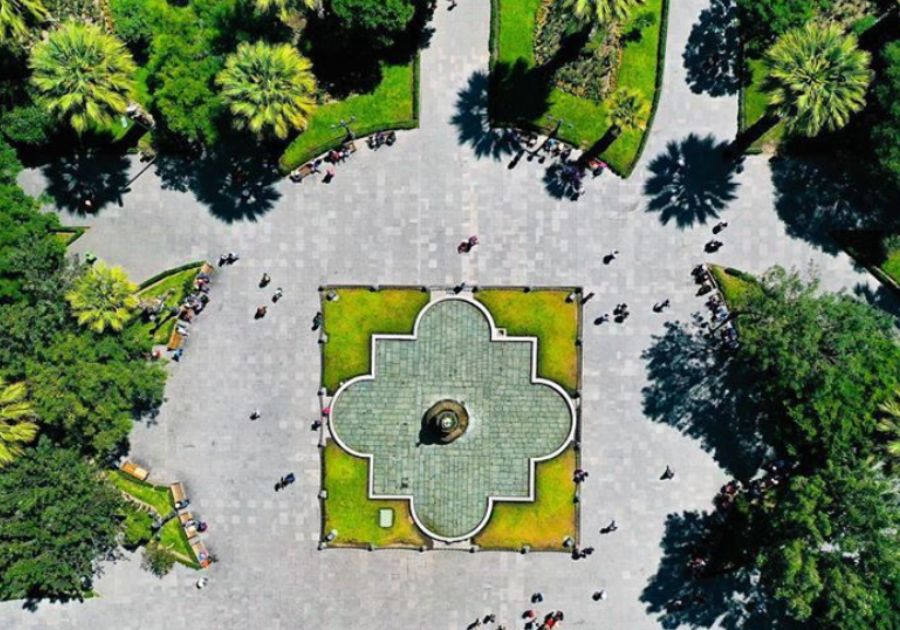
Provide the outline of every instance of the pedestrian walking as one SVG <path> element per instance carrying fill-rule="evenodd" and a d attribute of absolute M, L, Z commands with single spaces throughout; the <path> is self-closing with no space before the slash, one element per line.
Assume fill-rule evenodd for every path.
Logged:
<path fill-rule="evenodd" d="M 255 319 L 260 319 L 265 317 L 267 313 L 267 307 L 265 306 L 259 306 L 256 310 L 255 315 Z"/>
<path fill-rule="evenodd" d="M 268 273 L 263 273 L 259 283 L 259 287 L 263 288 L 265 287 L 270 283 L 271 279 Z"/>
<path fill-rule="evenodd" d="M 718 234 L 726 228 L 727 228 L 728 224 L 727 222 L 723 221 L 722 221 L 717 223 L 717 224 L 713 226 L 712 231 L 713 234 Z"/>
<path fill-rule="evenodd" d="M 618 528 L 615 520 L 613 519 L 609 524 L 600 530 L 600 534 L 606 534 L 611 533 L 617 530 Z"/>
<path fill-rule="evenodd" d="M 667 297 L 664 301 L 654 304 L 653 311 L 659 313 L 661 312 L 670 306 L 670 301 Z"/>
<path fill-rule="evenodd" d="M 313 319 L 312 327 L 312 331 L 318 330 L 322 325 L 324 321 L 324 317 L 321 312 L 317 312 Z"/>
<path fill-rule="evenodd" d="M 532 595 L 531 599 L 531 603 L 539 603 L 543 601 L 543 596 L 541 592 L 536 592 Z"/>
<path fill-rule="evenodd" d="M 593 593 L 592 597 L 594 601 L 601 601 L 606 599 L 607 598 L 607 594 L 605 590 L 598 590 Z"/>
<path fill-rule="evenodd" d="M 448 11 L 451 11 L 456 8 L 458 3 L 457 0 L 448 0 Z"/>
<path fill-rule="evenodd" d="M 674 478 L 675 474 L 674 470 L 669 466 L 667 465 L 664 472 L 659 479 L 664 480 L 669 480 Z"/>
<path fill-rule="evenodd" d="M 721 241 L 714 239 L 706 243 L 705 248 L 704 246 L 705 251 L 709 253 L 713 253 L 719 250 L 723 245 Z"/>
<path fill-rule="evenodd" d="M 283 290 L 281 287 L 277 287 L 275 291 L 272 298 L 272 303 L 276 303 L 282 298 L 283 294 Z"/>
<path fill-rule="evenodd" d="M 583 305 L 585 304 L 596 295 L 595 294 L 594 292 L 592 292 L 581 298 L 581 304 Z"/>
<path fill-rule="evenodd" d="M 197 580 L 196 584 L 195 584 L 197 589 L 201 590 L 205 588 L 205 587 L 208 583 L 208 577 L 204 576 Z"/>
<path fill-rule="evenodd" d="M 604 264 L 608 265 L 614 260 L 616 259 L 619 254 L 619 250 L 613 250 L 613 251 L 604 256 L 603 259 Z"/>
<path fill-rule="evenodd" d="M 601 317 L 595 318 L 594 323 L 594 325 L 600 325 L 604 323 L 609 321 L 610 317 L 608 313 L 604 313 Z"/>
<path fill-rule="evenodd" d="M 258 420 L 261 416 L 261 414 L 259 410 L 258 409 L 254 409 L 251 413 L 249 417 L 252 421 Z"/>

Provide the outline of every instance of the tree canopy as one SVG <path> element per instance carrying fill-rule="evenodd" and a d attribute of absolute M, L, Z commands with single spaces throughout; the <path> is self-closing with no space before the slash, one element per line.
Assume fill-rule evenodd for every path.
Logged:
<path fill-rule="evenodd" d="M 415 3 L 411 0 L 330 0 L 330 13 L 345 30 L 356 36 L 382 46 L 391 46 L 409 26 L 415 13 Z"/>
<path fill-rule="evenodd" d="M 900 188 L 900 39 L 886 46 L 882 54 L 883 68 L 880 74 L 880 80 L 875 90 L 876 99 L 879 105 L 880 115 L 873 128 L 872 133 L 876 155 L 883 170 L 892 178 L 896 185 Z"/>
<path fill-rule="evenodd" d="M 47 440 L 41 440 L 40 444 L 3 470 L 0 481 L 0 599 L 26 598 L 80 599 L 90 592 L 97 560 L 115 551 L 119 533 L 118 515 L 123 509 L 121 496 L 104 479 L 95 467 L 85 462 L 76 451 L 55 447 Z"/>

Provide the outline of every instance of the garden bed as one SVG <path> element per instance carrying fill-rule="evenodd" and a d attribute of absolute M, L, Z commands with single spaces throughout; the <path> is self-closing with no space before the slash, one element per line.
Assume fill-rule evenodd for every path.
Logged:
<path fill-rule="evenodd" d="M 167 488 L 153 485 L 139 481 L 119 470 L 109 471 L 109 477 L 115 486 L 122 492 L 138 502 L 151 508 L 162 518 L 176 509 Z M 173 557 L 184 565 L 197 569 L 199 565 L 193 560 L 194 556 L 186 535 L 178 519 L 174 518 L 165 523 L 158 533 L 158 538 L 161 546 L 172 553 Z"/>
<path fill-rule="evenodd" d="M 567 124 L 558 129 L 557 138 L 583 149 L 588 149 L 603 138 L 609 129 L 606 104 L 576 96 L 548 83 L 538 66 L 534 52 L 536 21 L 543 0 L 492 0 L 490 113 L 493 125 L 523 127 L 548 133 L 554 126 L 547 115 L 564 119 Z M 668 0 L 647 0 L 621 28 L 623 34 L 631 32 L 642 15 L 649 12 L 656 16 L 654 23 L 639 30 L 640 37 L 625 37 L 619 60 L 616 83 L 617 87 L 631 89 L 639 93 L 651 107 L 644 130 L 625 130 L 598 155 L 623 177 L 630 174 L 639 158 L 650 129 L 658 100 L 663 70 Z"/>
<path fill-rule="evenodd" d="M 510 550 L 519 551 L 525 544 L 535 551 L 564 551 L 563 543 L 567 537 L 578 541 L 578 510 L 575 501 L 576 486 L 573 481 L 574 472 L 577 468 L 577 453 L 572 445 L 554 459 L 536 464 L 535 472 L 535 501 L 528 503 L 506 502 L 495 502 L 491 517 L 484 529 L 473 538 L 473 542 L 483 549 Z"/>
<path fill-rule="evenodd" d="M 538 376 L 554 381 L 573 394 L 578 390 L 579 354 L 576 343 L 579 333 L 579 314 L 578 301 L 567 302 L 566 298 L 574 289 L 533 290 L 527 293 L 520 289 L 483 289 L 474 294 L 477 300 L 484 304 L 491 313 L 498 328 L 505 328 L 509 336 L 532 336 L 538 338 L 538 351 L 537 368 Z"/>
<path fill-rule="evenodd" d="M 352 288 L 333 288 L 339 299 L 331 301 L 323 298 L 324 331 L 329 338 L 322 346 L 322 385 L 332 394 L 337 390 L 341 383 L 357 376 L 368 374 L 371 369 L 371 334 L 411 334 L 418 314 L 430 299 L 429 293 L 416 289 L 384 289 L 373 291 L 366 287 Z"/>
<path fill-rule="evenodd" d="M 735 269 L 716 265 L 707 265 L 708 269 L 715 281 L 729 310 L 739 310 L 745 305 L 747 295 L 756 287 L 756 280 L 750 275 Z"/>
<path fill-rule="evenodd" d="M 407 500 L 372 499 L 368 497 L 368 460 L 350 455 L 330 439 L 322 451 L 323 488 L 327 491 L 327 498 L 323 502 L 323 536 L 333 530 L 337 531 L 337 537 L 329 546 L 367 547 L 370 543 L 374 548 L 403 547 L 416 548 L 429 545 L 429 540 L 421 533 L 412 520 Z M 383 509 L 392 509 L 394 513 L 392 527 L 381 527 L 379 523 L 379 512 Z"/>
<path fill-rule="evenodd" d="M 166 294 L 161 320 L 153 321 L 144 321 L 139 317 L 134 325 L 146 334 L 152 337 L 155 344 L 164 344 L 168 343 L 178 317 L 168 314 L 168 309 L 179 306 L 189 294 L 195 279 L 203 266 L 203 261 L 197 261 L 181 267 L 166 271 L 154 277 L 142 284 L 137 296 L 139 300 L 147 300 L 160 297 Z"/>
<path fill-rule="evenodd" d="M 61 241 L 67 247 L 86 233 L 89 227 L 75 226 L 64 226 L 64 227 L 54 230 L 55 237 Z"/>
<path fill-rule="evenodd" d="M 280 160 L 280 170 L 287 173 L 314 158 L 340 146 L 346 139 L 346 134 L 338 124 L 341 120 L 357 119 L 350 126 L 357 137 L 364 137 L 382 131 L 414 128 L 418 126 L 418 56 L 409 64 L 393 65 L 384 64 L 382 80 L 372 93 L 353 95 L 345 99 L 324 104 L 315 111 L 310 118 L 308 128 L 297 136 L 288 146 Z"/>

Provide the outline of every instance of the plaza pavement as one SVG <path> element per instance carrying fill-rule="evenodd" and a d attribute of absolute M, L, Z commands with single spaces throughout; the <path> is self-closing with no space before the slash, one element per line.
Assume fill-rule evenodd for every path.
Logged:
<path fill-rule="evenodd" d="M 705 259 L 757 273 L 773 264 L 819 267 L 828 289 L 876 284 L 841 253 L 789 233 L 778 212 L 768 159 L 752 156 L 732 181 L 710 166 L 729 226 L 717 255 L 702 254 L 714 219 L 702 226 L 680 215 L 663 222 L 643 191 L 655 159 L 692 133 L 725 141 L 735 136 L 737 96 L 715 98 L 690 91 L 681 57 L 706 0 L 671 1 L 663 93 L 649 142 L 633 177 L 624 181 L 607 174 L 589 182 L 580 201 L 557 200 L 545 191 L 540 165 L 524 161 L 508 170 L 509 159 L 478 158 L 470 145 L 459 144 L 453 119 L 457 94 L 488 62 L 489 8 L 487 0 L 462 0 L 454 12 L 438 7 L 433 37 L 421 63 L 421 129 L 398 134 L 396 146 L 373 152 L 363 149 L 339 169 L 333 184 L 276 182 L 271 210 L 230 222 L 220 219 L 190 191 L 163 188 L 153 167 L 134 181 L 121 200 L 87 219 L 63 213 L 63 223 L 93 226 L 71 249 L 94 252 L 141 280 L 163 269 L 230 250 L 240 252 L 240 262 L 215 274 L 211 306 L 200 316 L 181 363 L 173 366 L 160 416 L 132 431 L 133 456 L 151 467 L 154 481 L 182 480 L 189 490 L 195 512 L 210 524 L 205 539 L 218 558 L 205 591 L 193 588 L 197 575 L 180 567 L 161 581 L 140 570 L 137 556 L 106 566 L 96 586 L 101 596 L 83 604 L 42 604 L 32 613 L 14 602 L 0 605 L 0 627 L 117 629 L 196 628 L 375 628 L 458 629 L 490 611 L 512 629 L 534 590 L 546 595 L 540 610 L 564 609 L 566 628 L 652 629 L 660 622 L 639 598 L 659 566 L 665 519 L 669 513 L 706 509 L 727 475 L 697 440 L 644 416 L 642 388 L 648 383 L 641 354 L 670 320 L 684 320 L 701 307 L 688 271 Z M 456 284 L 461 281 L 480 284 L 582 285 L 596 295 L 586 306 L 587 322 L 624 300 L 634 313 L 624 325 L 586 326 L 584 343 L 583 456 L 591 475 L 583 488 L 582 542 L 598 549 L 590 559 L 574 562 L 563 554 L 539 554 L 315 550 L 319 529 L 319 457 L 310 423 L 316 418 L 319 357 L 311 320 L 318 303 L 317 286 L 326 283 Z M 280 285 L 286 294 L 263 321 L 253 321 L 253 312 Z M 457 255 L 456 244 L 473 233 L 482 241 L 469 256 Z M 278 476 L 293 470 L 299 481 L 282 493 L 271 491 Z M 22 182 L 33 193 L 45 187 L 40 172 L 28 172 Z M 651 311 L 652 303 L 670 297 L 673 307 L 662 315 Z M 614 517 L 620 530 L 602 538 L 597 531 Z M 256 288 L 264 270 L 273 276 L 269 291 Z M 667 463 L 677 471 L 671 482 L 657 480 Z M 610 596 L 603 602 L 591 601 L 591 592 L 602 587 Z M 621 253 L 609 266 L 601 258 L 614 248 Z M 254 406 L 263 412 L 257 423 L 246 420 Z M 702 141 L 684 150 L 702 156 Z"/>

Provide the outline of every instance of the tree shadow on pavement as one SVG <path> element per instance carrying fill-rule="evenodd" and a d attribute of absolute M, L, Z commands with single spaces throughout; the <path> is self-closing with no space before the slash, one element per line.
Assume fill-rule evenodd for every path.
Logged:
<path fill-rule="evenodd" d="M 512 64 L 505 62 L 497 62 L 491 72 L 489 101 L 491 118 L 508 124 L 529 122 L 538 120 L 549 110 L 549 98 L 552 87 L 552 75 L 546 67 L 531 67 L 521 58 Z"/>
<path fill-rule="evenodd" d="M 775 208 L 789 236 L 807 241 L 826 253 L 835 254 L 842 250 L 830 233 L 837 230 L 859 230 L 883 225 L 889 211 L 879 201 L 872 198 L 872 188 L 866 189 L 849 169 L 842 168 L 838 165 L 819 160 L 783 157 L 777 157 L 770 160 L 772 180 L 775 188 Z"/>
<path fill-rule="evenodd" d="M 478 158 L 489 157 L 498 160 L 517 151 L 520 147 L 504 129 L 491 127 L 488 108 L 489 102 L 489 78 L 484 71 L 477 71 L 469 77 L 467 85 L 458 93 L 455 113 L 450 121 L 457 129 L 459 144 L 470 145 Z"/>
<path fill-rule="evenodd" d="M 164 188 L 193 193 L 198 202 L 206 206 L 212 215 L 226 223 L 241 221 L 254 221 L 272 209 L 281 196 L 274 185 L 281 177 L 276 160 L 264 151 L 256 152 L 243 151 L 231 143 L 223 143 L 220 147 L 196 160 L 179 156 L 159 156 L 155 166 Z"/>
<path fill-rule="evenodd" d="M 674 629 L 682 626 L 752 630 L 773 628 L 773 619 L 766 612 L 770 606 L 763 602 L 762 596 L 748 572 L 742 569 L 713 572 L 709 575 L 695 575 L 687 568 L 691 559 L 695 554 L 707 555 L 728 544 L 726 529 L 719 515 L 694 511 L 667 515 L 662 543 L 663 554 L 656 574 L 651 577 L 639 599 L 646 604 L 648 613 L 658 614 L 657 620 L 661 627 Z"/>
<path fill-rule="evenodd" d="M 693 93 L 706 93 L 714 97 L 736 94 L 741 85 L 740 58 L 740 42 L 736 8 L 732 0 L 711 0 L 711 5 L 700 13 L 699 20 L 693 28 L 683 55 L 683 60 L 687 75 L 687 81 Z"/>
<path fill-rule="evenodd" d="M 893 291 L 884 285 L 879 285 L 874 289 L 868 284 L 859 283 L 854 286 L 853 290 L 853 294 L 863 299 L 871 305 L 882 310 L 893 317 L 895 326 L 900 330 L 900 297 Z"/>
<path fill-rule="evenodd" d="M 644 185 L 644 194 L 650 197 L 647 212 L 659 212 L 660 220 L 664 225 L 675 219 L 677 227 L 684 229 L 697 223 L 704 224 L 710 219 L 718 218 L 720 213 L 735 198 L 738 185 L 734 175 L 742 169 L 742 161 L 731 160 L 726 156 L 727 142 L 718 143 L 712 135 L 702 138 L 693 133 L 680 142 L 670 142 L 664 152 L 654 158 L 649 164 L 650 176 Z"/>
<path fill-rule="evenodd" d="M 576 202 L 580 195 L 580 191 L 573 176 L 573 169 L 577 168 L 573 165 L 564 163 L 557 161 L 548 166 L 545 170 L 543 181 L 545 188 L 550 196 L 555 199 L 568 199 Z"/>
<path fill-rule="evenodd" d="M 77 150 L 53 160 L 40 169 L 47 182 L 46 194 L 52 197 L 57 208 L 80 216 L 95 214 L 111 203 L 122 206 L 122 195 L 128 191 L 130 161 L 127 156 L 121 153 L 85 149 Z"/>
<path fill-rule="evenodd" d="M 695 314 L 693 323 L 666 322 L 664 334 L 653 337 L 653 345 L 641 354 L 646 363 L 649 383 L 642 391 L 644 413 L 653 421 L 667 424 L 695 439 L 733 477 L 746 481 L 756 473 L 766 453 L 761 426 L 762 410 L 752 397 L 750 385 L 752 377 L 738 366 L 730 353 L 709 331 L 699 314 Z"/>

